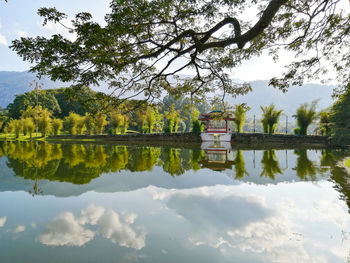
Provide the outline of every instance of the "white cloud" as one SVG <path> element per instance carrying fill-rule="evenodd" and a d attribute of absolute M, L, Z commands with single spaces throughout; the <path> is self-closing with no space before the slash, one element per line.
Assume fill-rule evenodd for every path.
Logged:
<path fill-rule="evenodd" d="M 98 221 L 104 213 L 105 212 L 105 208 L 98 206 L 93 205 L 95 204 L 91 204 L 88 208 L 81 211 L 81 215 L 79 219 L 78 220 L 80 224 L 87 224 L 96 225 Z"/>
<path fill-rule="evenodd" d="M 44 27 L 47 30 L 52 34 L 59 34 L 71 41 L 74 41 L 77 37 L 78 36 L 74 33 L 70 33 L 68 28 L 72 28 L 73 26 L 71 20 L 67 18 L 68 19 L 63 19 L 61 22 L 63 25 L 49 21 Z"/>
<path fill-rule="evenodd" d="M 314 207 L 317 212 L 319 213 L 320 219 L 324 219 L 333 222 L 341 229 L 343 229 L 346 225 L 346 223 L 349 219 L 349 215 L 345 209 L 337 200 L 321 200 L 319 201 L 314 203 Z"/>
<path fill-rule="evenodd" d="M 191 194 L 179 191 L 169 197 L 167 204 L 168 208 L 175 211 L 179 215 L 191 226 L 186 239 L 194 246 L 208 246 L 219 250 L 225 258 L 231 258 L 241 253 L 262 258 L 270 262 L 333 262 L 332 260 L 344 257 L 346 251 L 331 243 L 325 244 L 311 237 L 300 221 L 314 222 L 313 217 L 316 212 L 302 210 L 298 204 L 290 199 L 283 199 L 277 202 L 275 206 L 267 205 L 264 198 L 250 195 L 246 196 L 232 195 L 219 197 L 215 192 L 208 189 L 213 195 L 208 195 L 203 192 L 197 191 Z M 336 207 L 337 216 L 323 219 L 321 223 L 327 223 L 331 220 L 339 224 L 340 222 L 341 210 Z M 318 204 L 319 211 L 326 211 L 330 204 Z"/>
<path fill-rule="evenodd" d="M 7 220 L 7 217 L 5 216 L 3 217 L 1 217 L 0 220 L 0 228 L 4 226 Z"/>
<path fill-rule="evenodd" d="M 141 229 L 138 234 L 131 226 L 137 217 L 136 214 L 125 212 L 121 215 L 112 210 L 107 211 L 103 207 L 92 204 L 88 208 L 81 211 L 80 217 L 76 218 L 74 216 L 71 212 L 64 212 L 49 223 L 45 231 L 37 239 L 43 244 L 51 246 L 82 246 L 93 239 L 96 234 L 100 234 L 123 247 L 133 248 L 139 250 L 145 246 L 145 239 L 146 233 Z M 87 225 L 98 225 L 98 231 L 93 231 L 85 227 Z"/>
<path fill-rule="evenodd" d="M 27 37 L 28 36 L 27 32 L 21 30 L 17 30 L 17 32 L 16 32 L 19 37 Z"/>
<path fill-rule="evenodd" d="M 117 243 L 121 246 L 125 247 L 132 248 L 139 250 L 145 247 L 145 232 L 141 231 L 138 235 L 131 226 L 131 225 L 136 217 L 136 215 L 132 214 L 125 215 L 124 218 L 120 217 L 117 213 L 112 210 L 108 210 L 101 218 L 99 222 L 99 232 L 105 237 L 112 240 L 113 243 Z"/>
<path fill-rule="evenodd" d="M 6 37 L 0 33 L 0 44 L 5 45 L 7 46 L 8 44 Z M 2 27 L 1 22 L 0 24 L 0 30 Z"/>
<path fill-rule="evenodd" d="M 95 234 L 93 231 L 84 228 L 76 219 L 72 213 L 68 212 L 64 212 L 52 221 L 48 225 L 45 231 L 37 239 L 43 244 L 51 246 L 82 246 L 94 238 Z"/>
<path fill-rule="evenodd" d="M 25 231 L 26 229 L 26 227 L 22 225 L 18 225 L 13 232 L 16 233 L 20 233 Z"/>

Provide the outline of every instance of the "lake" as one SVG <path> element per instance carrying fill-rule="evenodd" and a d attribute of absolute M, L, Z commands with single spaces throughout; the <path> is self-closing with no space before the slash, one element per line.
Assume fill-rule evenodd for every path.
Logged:
<path fill-rule="evenodd" d="M 268 148 L 252 149 L 247 147 L 229 149 L 218 146 L 205 146 L 157 147 L 133 145 L 59 144 L 23 142 L 0 142 L 0 262 L 223 262 L 350 262 L 350 176 L 337 164 L 350 153 L 343 150 L 298 148 L 292 149 Z"/>

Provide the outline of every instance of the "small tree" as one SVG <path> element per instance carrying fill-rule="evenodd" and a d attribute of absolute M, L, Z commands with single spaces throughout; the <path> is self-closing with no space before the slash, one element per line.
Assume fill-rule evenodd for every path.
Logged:
<path fill-rule="evenodd" d="M 297 110 L 295 115 L 292 116 L 297 119 L 297 124 L 300 130 L 299 131 L 300 135 L 307 135 L 307 130 L 310 124 L 317 119 L 318 116 L 316 111 L 317 101 L 314 101 L 309 104 L 307 103 L 301 104 Z"/>
<path fill-rule="evenodd" d="M 38 126 L 39 132 L 41 132 L 44 137 L 48 134 L 49 134 L 52 128 L 51 123 L 51 117 L 50 119 L 51 113 L 46 109 L 44 109 L 41 113 L 41 114 L 38 119 Z"/>
<path fill-rule="evenodd" d="M 244 103 L 238 105 L 236 105 L 234 110 L 233 113 L 235 118 L 234 122 L 236 127 L 236 132 L 240 133 L 241 131 L 242 133 L 243 128 L 246 118 L 246 112 L 250 110 L 250 107 L 248 106 Z"/>
<path fill-rule="evenodd" d="M 107 123 L 106 117 L 108 117 L 104 114 L 99 114 L 95 116 L 95 130 L 96 134 L 102 134 L 103 132 L 104 127 L 106 126 L 108 122 Z"/>
<path fill-rule="evenodd" d="M 276 127 L 283 110 L 276 110 L 274 104 L 272 104 L 268 106 L 261 106 L 261 110 L 263 111 L 263 115 L 261 120 L 263 128 L 264 133 L 268 133 L 271 134 L 275 132 L 275 129 Z"/>
<path fill-rule="evenodd" d="M 63 121 L 60 119 L 56 118 L 52 120 L 52 130 L 54 135 L 59 135 L 61 130 L 62 130 L 63 126 Z"/>
<path fill-rule="evenodd" d="M 77 129 L 78 123 L 81 118 L 81 116 L 80 115 L 70 111 L 69 116 L 65 117 L 64 122 L 64 128 L 68 133 L 72 135 L 76 135 L 77 133 Z"/>
<path fill-rule="evenodd" d="M 159 113 L 157 108 L 153 106 L 148 106 L 146 112 L 145 121 L 146 119 L 146 124 L 148 128 L 148 132 L 151 133 L 153 132 L 153 130 L 158 123 L 161 122 L 162 116 L 163 115 Z"/>
<path fill-rule="evenodd" d="M 198 119 L 196 120 L 192 120 L 192 132 L 196 134 L 200 134 L 202 130 L 202 126 L 200 121 Z"/>
<path fill-rule="evenodd" d="M 322 135 L 329 136 L 331 133 L 331 122 L 330 117 L 331 119 L 330 112 L 328 111 L 322 111 L 319 113 L 320 121 L 320 130 Z"/>
<path fill-rule="evenodd" d="M 82 135 L 85 130 L 85 116 L 78 115 L 80 116 L 77 119 L 76 130 L 77 134 Z"/>
<path fill-rule="evenodd" d="M 20 134 L 21 132 L 22 134 L 23 128 L 22 121 L 20 120 L 11 120 L 8 125 L 8 129 L 10 133 L 11 132 L 15 133 L 16 138 L 18 138 Z"/>
<path fill-rule="evenodd" d="M 8 118 L 4 113 L 5 112 L 0 111 L 0 131 L 1 131 L 3 127 L 4 127 L 6 122 L 7 122 Z M 0 109 L 1 111 L 1 106 Z"/>
<path fill-rule="evenodd" d="M 139 109 L 136 113 L 137 126 L 139 130 L 140 133 L 146 133 L 147 131 L 147 122 L 146 113 L 144 109 Z"/>
<path fill-rule="evenodd" d="M 92 115 L 88 113 L 86 113 L 84 117 L 84 119 L 86 130 L 89 135 L 93 133 L 95 127 L 94 126 L 95 124 L 94 119 Z"/>
<path fill-rule="evenodd" d="M 26 119 L 22 119 L 23 130 L 25 134 L 28 134 L 32 139 L 32 134 L 34 133 L 36 125 L 35 127 L 35 124 L 33 118 L 24 118 Z"/>
<path fill-rule="evenodd" d="M 114 111 L 110 113 L 110 123 L 113 127 L 116 134 L 122 132 L 123 128 L 125 125 L 126 118 L 123 114 L 118 111 Z"/>
<path fill-rule="evenodd" d="M 181 119 L 180 114 L 175 108 L 174 106 L 171 106 L 169 110 L 170 111 L 165 111 L 165 116 L 167 124 L 166 123 L 165 131 L 173 132 L 177 132 L 178 130 L 179 124 Z"/>

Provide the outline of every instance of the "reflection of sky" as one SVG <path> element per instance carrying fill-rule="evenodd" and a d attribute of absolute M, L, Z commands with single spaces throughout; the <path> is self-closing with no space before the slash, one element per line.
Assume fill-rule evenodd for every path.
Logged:
<path fill-rule="evenodd" d="M 81 215 L 77 218 L 70 212 L 64 212 L 50 222 L 46 227 L 45 231 L 38 236 L 39 242 L 45 245 L 52 246 L 82 246 L 93 239 L 98 232 L 100 234 L 123 247 L 133 248 L 139 250 L 145 246 L 145 233 L 137 234 L 131 225 L 135 222 L 136 215 L 127 213 L 120 215 L 111 209 L 106 211 L 105 208 L 91 204 L 88 208 L 81 211 Z M 98 225 L 98 231 L 96 232 L 88 228 L 87 225 Z"/>
<path fill-rule="evenodd" d="M 233 258 L 240 262 L 343 262 L 350 251 L 350 241 L 345 239 L 350 228 L 350 220 L 345 203 L 338 199 L 338 194 L 333 188 L 332 182 L 320 181 L 316 183 L 301 182 L 293 183 L 283 183 L 268 186 L 243 183 L 239 185 L 220 185 L 187 189 L 168 189 L 151 186 L 130 192 L 102 193 L 89 192 L 74 198 L 37 197 L 33 198 L 26 193 L 16 192 L 5 192 L 0 194 L 0 223 L 5 222 L 0 229 L 0 242 L 6 246 L 0 246 L 0 262 L 22 262 L 25 256 L 19 252 L 26 251 L 25 259 L 43 262 L 50 253 L 56 253 L 57 262 L 67 261 L 69 257 L 74 257 L 74 262 L 94 262 L 97 256 L 102 257 L 108 262 L 114 261 L 123 262 L 184 262 L 190 258 L 192 262 L 232 262 Z M 26 230 L 14 233 L 18 225 Z"/>

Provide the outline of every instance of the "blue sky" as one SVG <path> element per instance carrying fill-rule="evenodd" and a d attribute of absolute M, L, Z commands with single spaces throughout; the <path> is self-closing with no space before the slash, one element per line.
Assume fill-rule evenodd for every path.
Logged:
<path fill-rule="evenodd" d="M 39 35 L 44 36 L 49 36 L 55 33 L 60 33 L 69 38 L 64 28 L 54 24 L 50 24 L 44 28 L 42 25 L 42 18 L 37 15 L 38 8 L 43 7 L 55 7 L 60 11 L 66 13 L 71 19 L 77 13 L 84 11 L 91 13 L 96 21 L 103 23 L 104 15 L 108 13 L 110 0 L 8 0 L 8 4 L 0 0 L 0 71 L 24 71 L 29 69 L 30 65 L 22 60 L 17 54 L 8 48 L 12 40 L 16 39 L 22 36 L 34 37 Z M 263 54 L 262 56 L 243 63 L 241 67 L 232 69 L 232 77 L 238 79 L 251 81 L 257 79 L 267 79 L 271 77 L 280 75 L 284 70 L 284 66 L 294 58 L 290 53 L 282 52 L 278 63 L 274 62 L 268 54 Z M 350 8 L 349 3 L 345 0 L 341 0 L 341 3 L 349 12 Z M 250 14 L 253 20 L 257 18 L 255 12 Z"/>
<path fill-rule="evenodd" d="M 22 36 L 34 37 L 39 35 L 44 36 L 49 36 L 55 33 L 60 33 L 69 38 L 65 29 L 58 25 L 51 24 L 44 28 L 42 24 L 43 19 L 37 15 L 37 10 L 41 7 L 55 7 L 60 11 L 66 13 L 71 19 L 77 13 L 85 11 L 91 13 L 96 21 L 103 23 L 105 14 L 108 13 L 110 0 L 8 0 L 8 4 L 0 0 L 0 71 L 24 71 L 30 68 L 29 63 L 23 62 L 19 56 L 8 48 L 12 40 L 17 39 Z M 235 68 L 232 73 L 232 77 L 243 80 L 266 79 L 270 77 L 277 72 L 281 72 L 283 68 L 283 63 L 276 63 L 266 54 L 259 58 L 255 58 L 248 62 L 245 62 L 243 66 L 239 68 Z M 194 73 L 190 71 L 183 73 L 190 74 Z M 251 17 L 255 18 L 255 12 Z M 251 74 L 252 71 L 256 73 Z"/>
<path fill-rule="evenodd" d="M 68 16 L 73 17 L 76 13 L 84 11 L 90 12 L 96 20 L 102 22 L 105 14 L 108 12 L 110 0 L 8 0 L 8 4 L 0 0 L 0 71 L 24 71 L 29 69 L 29 64 L 22 61 L 22 59 L 14 52 L 8 48 L 12 40 L 19 38 L 21 36 L 38 36 L 36 35 L 48 36 L 54 33 L 61 33 L 62 28 L 52 25 L 45 28 L 42 27 L 42 18 L 37 15 L 38 8 L 43 7 L 55 7 L 60 11 L 68 14 Z"/>

